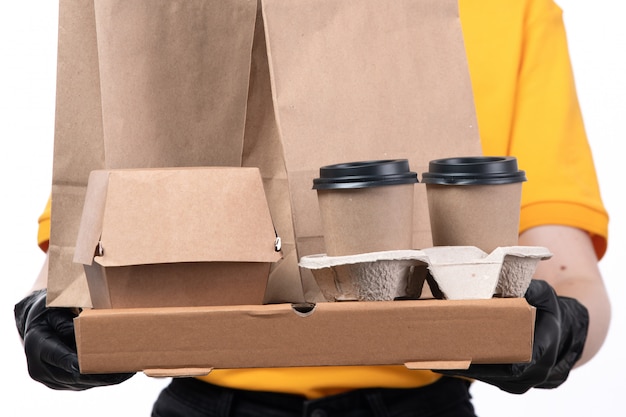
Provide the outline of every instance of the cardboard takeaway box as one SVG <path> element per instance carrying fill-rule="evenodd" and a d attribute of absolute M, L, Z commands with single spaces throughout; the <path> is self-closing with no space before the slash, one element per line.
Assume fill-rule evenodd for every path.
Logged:
<path fill-rule="evenodd" d="M 275 248 L 276 237 L 258 168 L 207 167 L 206 168 L 97 170 L 90 174 L 76 248 L 74 261 L 84 265 L 93 308 L 157 307 L 262 304 L 271 263 L 280 259 L 281 255 Z"/>

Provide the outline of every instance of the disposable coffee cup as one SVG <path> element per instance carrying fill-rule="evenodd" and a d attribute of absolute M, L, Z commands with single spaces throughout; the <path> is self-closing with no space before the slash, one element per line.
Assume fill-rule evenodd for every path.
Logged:
<path fill-rule="evenodd" d="M 426 187 L 433 246 L 475 246 L 488 253 L 499 247 L 517 245 L 519 228 L 522 183 L 526 181 L 525 172 L 518 169 L 517 159 L 513 157 L 489 156 L 476 156 L 472 157 L 458 157 L 439 159 L 430 161 L 428 171 L 422 174 L 422 181 Z"/>
<path fill-rule="evenodd" d="M 417 173 L 410 171 L 408 160 L 403 159 L 350 162 L 320 167 L 320 177 L 313 180 L 313 189 L 317 190 L 318 201 L 322 222 L 326 254 L 330 256 L 345 256 L 372 252 L 407 249 L 412 249 L 412 233 L 414 190 L 414 185 L 418 182 Z"/>

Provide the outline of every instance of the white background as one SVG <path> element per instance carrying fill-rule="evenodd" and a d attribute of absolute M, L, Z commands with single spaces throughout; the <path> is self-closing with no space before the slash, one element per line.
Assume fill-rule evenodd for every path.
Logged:
<path fill-rule="evenodd" d="M 0 202 L 0 281 L 2 285 L 0 296 L 1 355 L 3 374 L 0 380 L 0 415 L 51 416 L 81 415 L 87 411 L 90 417 L 117 415 L 128 416 L 148 416 L 153 401 L 166 380 L 151 379 L 141 374 L 119 386 L 95 389 L 84 392 L 57 392 L 31 380 L 27 373 L 23 351 L 14 326 L 13 305 L 26 293 L 37 274 L 44 257 L 36 246 L 37 219 L 50 191 L 53 142 L 57 22 L 57 2 L 53 0 L 2 1 L 0 8 L 0 191 L 3 196 Z M 562 387 L 551 391 L 538 390 L 519 396 L 507 394 L 482 384 L 475 384 L 473 391 L 477 411 L 480 416 L 563 416 L 618 415 L 623 395 L 626 343 L 621 333 L 626 329 L 626 306 L 622 301 L 626 288 L 622 255 L 626 253 L 625 217 L 626 207 L 622 193 L 625 167 L 618 149 L 626 134 L 626 84 L 623 78 L 626 73 L 626 5 L 620 0 L 557 0 L 563 7 L 579 94 L 597 166 L 605 203 L 611 216 L 609 250 L 600 265 L 613 300 L 613 318 L 609 336 L 601 353 L 590 363 L 574 371 Z"/>

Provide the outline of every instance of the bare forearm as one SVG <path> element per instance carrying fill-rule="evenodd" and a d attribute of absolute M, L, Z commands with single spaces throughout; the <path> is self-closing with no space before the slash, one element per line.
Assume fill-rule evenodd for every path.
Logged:
<path fill-rule="evenodd" d="M 590 360 L 600 349 L 606 337 L 611 315 L 609 298 L 597 263 L 597 259 L 590 239 L 586 232 L 574 228 L 562 226 L 541 226 L 526 231 L 520 237 L 520 245 L 535 246 L 545 246 L 553 253 L 553 257 L 549 260 L 540 263 L 535 274 L 536 278 L 545 280 L 551 284 L 559 295 L 575 298 L 588 309 L 590 320 L 589 331 L 583 354 L 576 366 L 579 366 Z"/>

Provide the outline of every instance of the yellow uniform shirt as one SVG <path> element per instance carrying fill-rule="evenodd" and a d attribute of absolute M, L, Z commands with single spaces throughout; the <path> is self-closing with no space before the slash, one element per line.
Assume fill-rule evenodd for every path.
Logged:
<path fill-rule="evenodd" d="M 561 11 L 552 0 L 459 0 L 460 12 L 476 106 L 479 127 L 484 153 L 488 155 L 512 155 L 517 157 L 520 168 L 526 171 L 528 180 L 523 187 L 520 232 L 537 225 L 554 224 L 573 226 L 588 231 L 593 240 L 598 258 L 603 256 L 607 243 L 608 217 L 603 205 L 575 91 Z M 325 367 L 237 370 L 216 370 L 203 379 L 215 384 L 244 389 L 298 393 L 313 398 L 362 387 L 416 387 L 434 382 L 439 376 L 429 371 L 411 371 L 401 366 L 378 366 L 374 367 Z M 45 250 L 49 234 L 50 205 L 40 219 L 39 244 Z"/>

